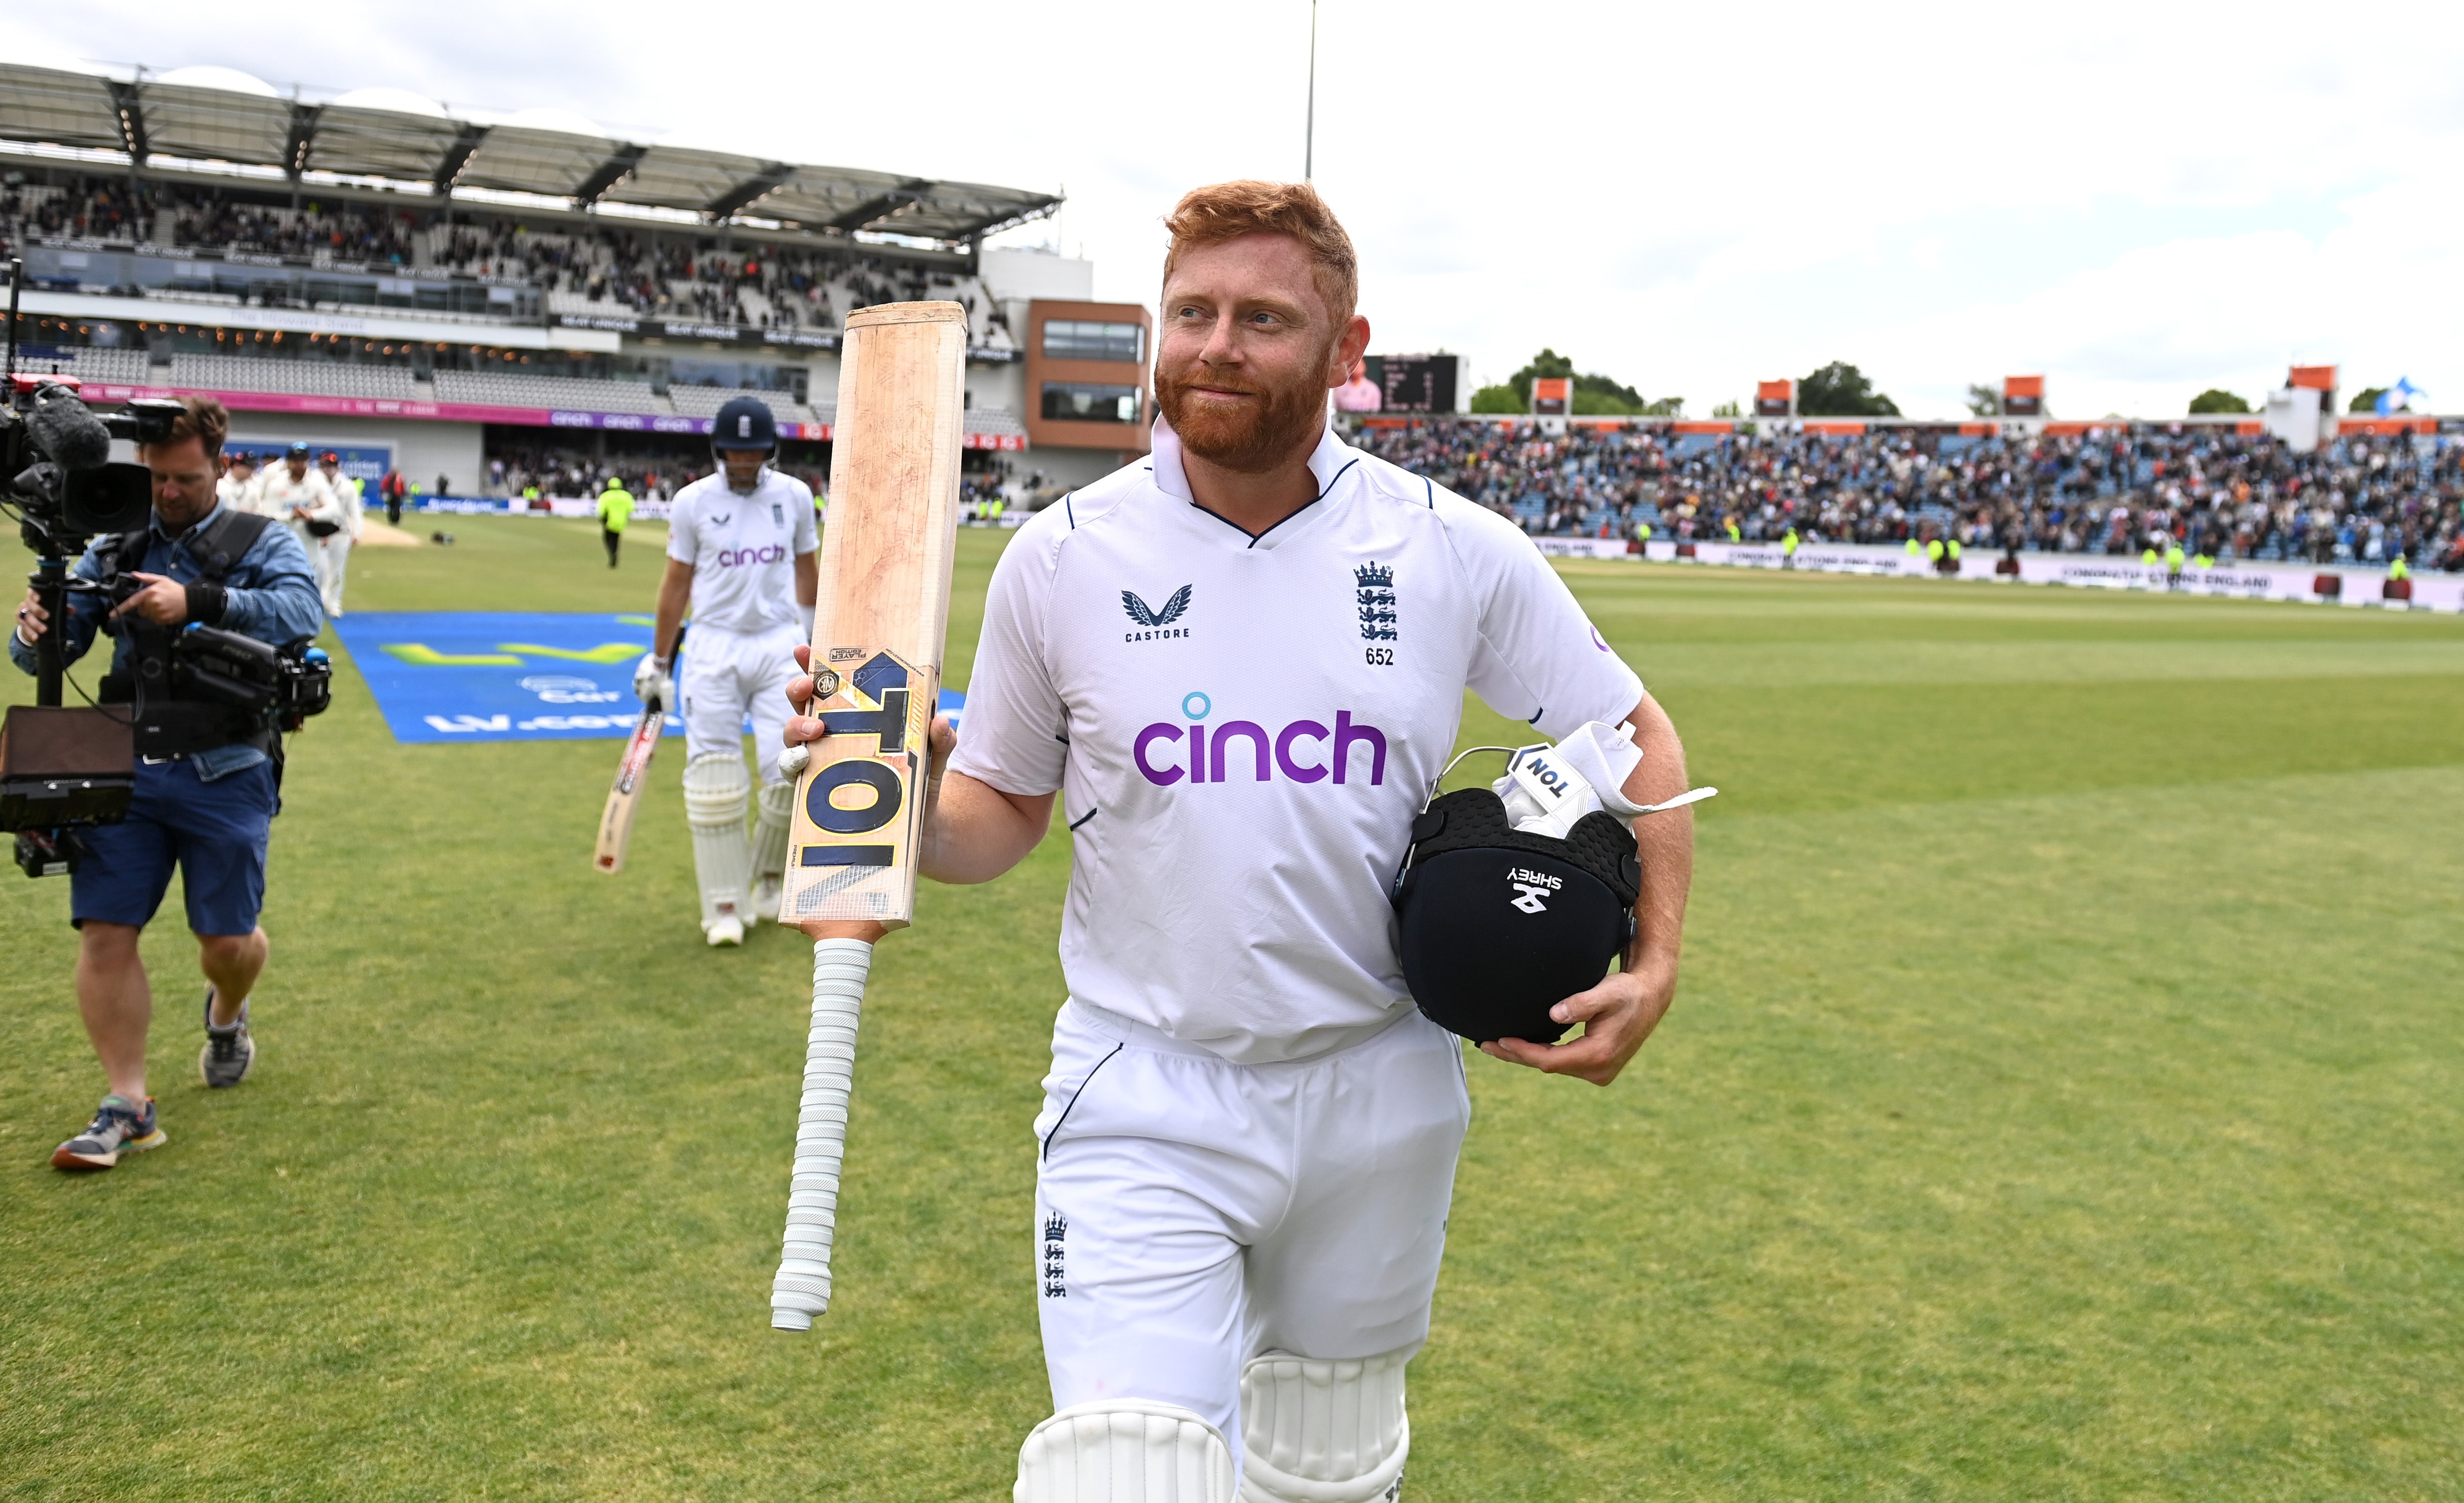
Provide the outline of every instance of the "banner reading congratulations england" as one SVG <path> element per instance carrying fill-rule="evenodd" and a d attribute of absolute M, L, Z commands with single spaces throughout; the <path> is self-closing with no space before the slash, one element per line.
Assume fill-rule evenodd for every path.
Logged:
<path fill-rule="evenodd" d="M 1968 580 L 2014 579 L 2020 583 L 2451 612 L 2464 611 L 2464 575 L 2414 573 L 2403 580 L 2390 580 L 2381 566 L 2233 560 L 2203 566 L 2190 562 L 2178 571 L 2125 555 L 2022 552 L 2013 559 L 1994 550 L 1969 548 L 1958 561 L 1955 577 Z M 1910 555 L 1902 545 L 1804 544 L 1791 555 L 1777 543 L 1684 542 L 1654 538 L 1639 546 L 1639 556 L 1655 562 L 1689 562 L 1719 566 L 1915 577 L 1933 577 L 1943 572 L 1924 555 Z M 1533 540 L 1543 553 L 1557 556 L 1621 558 L 1638 556 L 1636 545 L 1613 539 L 1542 537 Z"/>

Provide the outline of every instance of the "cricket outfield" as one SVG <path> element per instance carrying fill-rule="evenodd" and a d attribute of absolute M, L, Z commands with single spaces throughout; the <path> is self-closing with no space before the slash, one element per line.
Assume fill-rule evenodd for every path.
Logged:
<path fill-rule="evenodd" d="M 2464 1490 L 2464 620 L 2319 607 L 1579 561 L 1560 568 L 1684 733 L 1705 806 L 1685 976 L 1676 1012 L 1609 1092 L 1468 1056 L 1474 1106 L 1430 1347 L 1412 1368 L 1412 1500 L 1872 1498 L 2433 1499 Z M 175 892 L 145 944 L 157 985 L 152 1073 L 168 1146 L 79 1180 L 46 1165 L 102 1089 L 74 1009 L 65 882 L 0 881 L 0 1498 L 1005 1498 L 1020 1439 L 1048 1409 L 1036 1337 L 1029 1123 L 1061 981 L 1054 951 L 1067 836 L 996 884 L 923 890 L 917 928 L 883 945 L 869 984 L 829 1315 L 800 1339 L 768 1328 L 810 992 L 810 947 L 767 925 L 738 952 L 702 946 L 673 746 L 660 757 L 625 873 L 594 874 L 590 841 L 621 740 L 398 745 L 347 666 L 331 711 L 294 742 L 265 914 L 275 955 L 254 1007 L 263 1060 L 245 1087 L 209 1094 L 195 1078 L 200 991 Z M 650 603 L 663 529 L 638 526 L 611 575 L 591 523 L 453 517 L 457 545 L 357 553 L 354 610 L 642 611 Z M 967 684 L 985 582 L 1004 534 L 966 531 L 958 555 L 947 682 Z M 1474 705 L 1465 744 L 1514 736 Z"/>

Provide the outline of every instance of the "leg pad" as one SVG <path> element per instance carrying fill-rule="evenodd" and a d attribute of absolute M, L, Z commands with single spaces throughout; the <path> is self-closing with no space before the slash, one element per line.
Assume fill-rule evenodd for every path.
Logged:
<path fill-rule="evenodd" d="M 723 917 L 743 921 L 749 914 L 750 855 L 745 827 L 746 806 L 751 790 L 750 774 L 740 753 L 707 753 L 689 759 L 683 774 L 684 801 L 693 843 L 701 901 L 701 925 L 706 930 Z"/>
<path fill-rule="evenodd" d="M 1397 1497 L 1410 1441 L 1404 1401 L 1404 1366 L 1419 1345 L 1359 1360 L 1316 1360 L 1272 1352 L 1248 1361 L 1240 1378 L 1244 1455 L 1240 1497 L 1243 1503 L 1378 1503 Z"/>
<path fill-rule="evenodd" d="M 1234 1503 L 1235 1467 L 1222 1434 L 1197 1414 L 1179 1406 L 1149 1401 L 1114 1400 L 1073 1405 L 1039 1424 L 1022 1449 L 1014 1503 Z"/>
<path fill-rule="evenodd" d="M 760 789 L 752 845 L 752 871 L 755 882 L 774 882 L 783 877 L 795 788 L 793 783 L 767 783 Z"/>

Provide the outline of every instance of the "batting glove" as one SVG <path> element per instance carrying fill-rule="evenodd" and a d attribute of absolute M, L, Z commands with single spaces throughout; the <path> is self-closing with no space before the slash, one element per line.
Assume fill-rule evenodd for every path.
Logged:
<path fill-rule="evenodd" d="M 632 682 L 632 689 L 637 699 L 647 705 L 654 699 L 664 708 L 672 708 L 676 705 L 674 681 L 669 672 L 669 662 L 654 655 L 646 655 L 637 665 Z"/>

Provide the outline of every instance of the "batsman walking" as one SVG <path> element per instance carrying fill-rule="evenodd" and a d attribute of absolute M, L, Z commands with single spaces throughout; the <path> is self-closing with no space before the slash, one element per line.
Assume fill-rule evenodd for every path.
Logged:
<path fill-rule="evenodd" d="M 1017 865 L 1045 835 L 1056 796 L 1065 797 L 1074 840 L 1060 951 L 1068 987 L 1034 1132 L 1038 1181 L 1030 1256 L 1055 1410 L 1022 1447 L 1016 1498 L 1043 1503 L 1365 1503 L 1397 1496 L 1409 1446 L 1403 1370 L 1425 1340 L 1468 1100 L 1460 1041 L 1420 1014 L 1406 988 L 1388 895 L 1419 811 L 1458 735 L 1463 690 L 1551 736 L 1629 722 L 1644 756 L 1621 790 L 1634 805 L 1657 805 L 1684 789 L 1683 751 L 1670 723 L 1529 540 L 1505 519 L 1341 442 L 1328 427 L 1328 402 L 1367 348 L 1352 242 L 1309 185 L 1246 182 L 1196 189 L 1171 214 L 1155 380 L 1159 414 L 1152 456 L 1040 512 L 1002 555 L 990 587 L 962 739 L 936 726 L 921 850 L 923 873 L 944 882 L 984 882 Z M 1607 1085 L 1634 1056 L 1672 1001 L 1691 865 L 1691 814 L 1681 809 L 1639 826 L 1640 893 L 1625 966 L 1551 1014 L 1586 1032 L 1568 1044 L 1503 1038 L 1483 1047 L 1498 1057 Z M 800 715 L 785 727 L 791 749 L 817 740 L 824 722 Z"/>
<path fill-rule="evenodd" d="M 680 706 L 688 738 L 683 795 L 694 848 L 702 930 L 712 947 L 738 945 L 760 914 L 776 914 L 786 851 L 793 786 L 765 753 L 758 818 L 748 844 L 745 823 L 751 789 L 741 735 L 749 715 L 763 748 L 773 746 L 787 713 L 782 695 L 795 668 L 790 653 L 809 638 L 816 592 L 818 533 L 809 487 L 769 467 L 778 440 L 773 415 L 759 400 L 741 396 L 721 406 L 711 440 L 721 469 L 678 490 L 671 508 L 667 565 L 657 600 L 652 651 L 637 666 L 633 686 L 637 698 Z M 694 631 L 678 695 L 671 661 L 688 602 Z"/>

